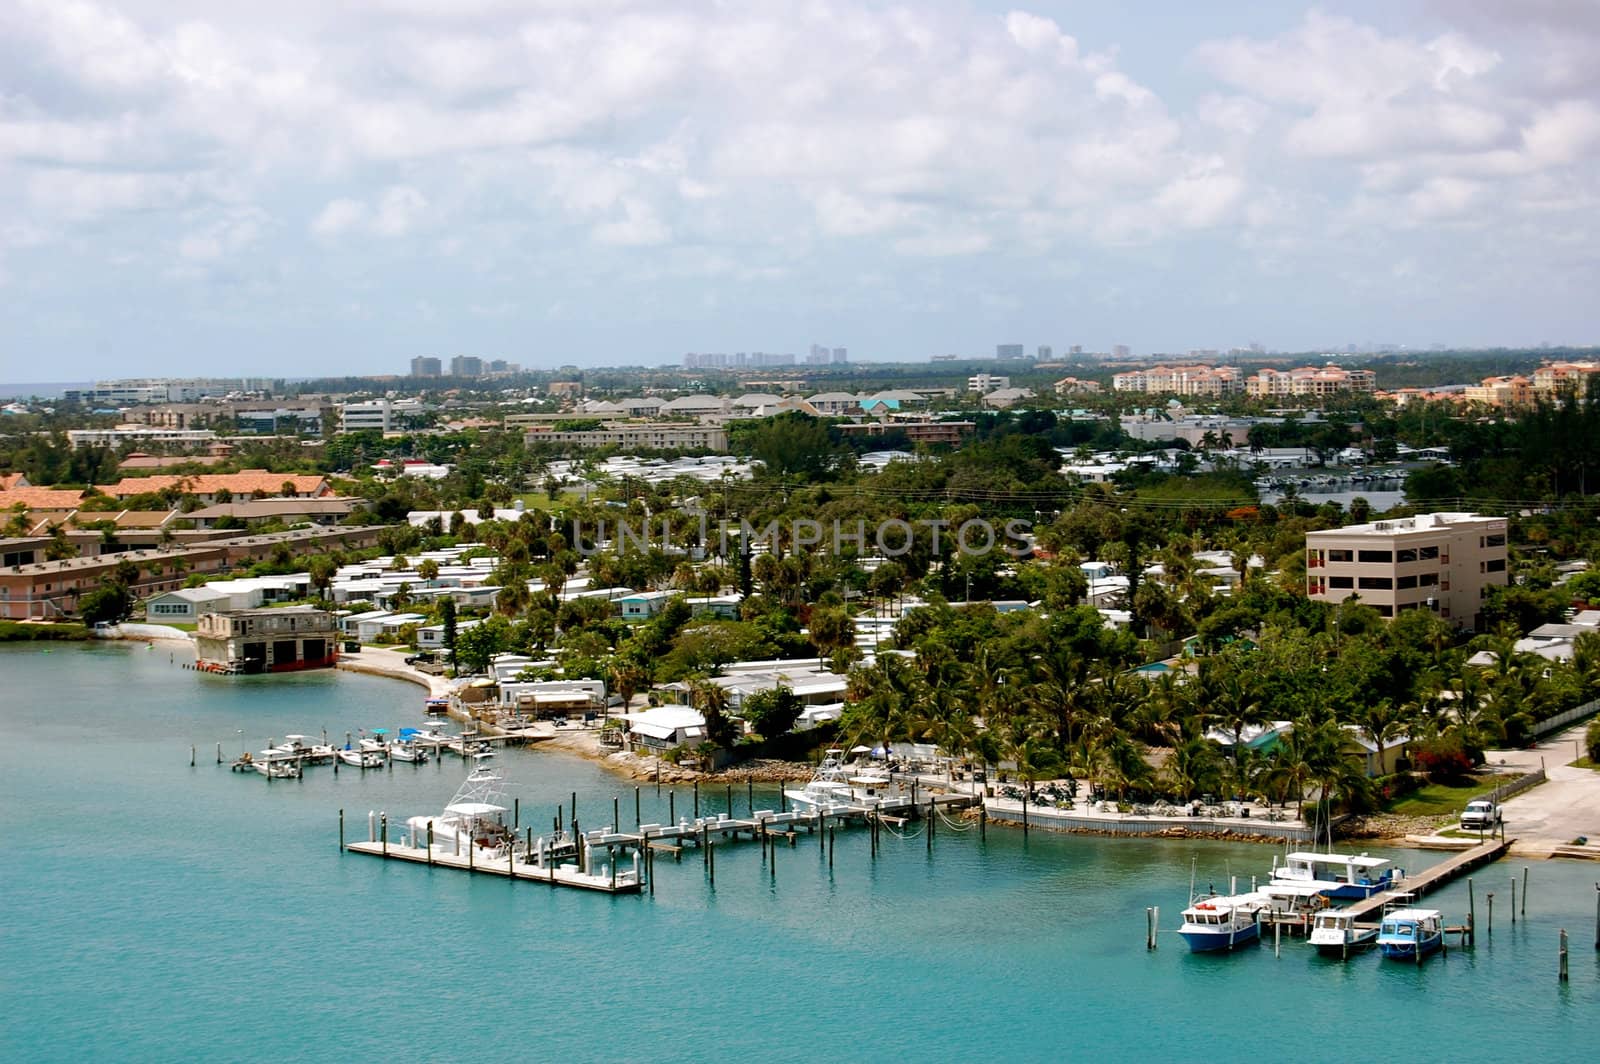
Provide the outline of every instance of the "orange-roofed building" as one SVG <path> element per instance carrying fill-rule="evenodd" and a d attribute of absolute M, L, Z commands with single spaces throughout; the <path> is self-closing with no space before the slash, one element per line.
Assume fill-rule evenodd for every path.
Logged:
<path fill-rule="evenodd" d="M 145 477 L 125 477 L 118 484 L 101 486 L 99 491 L 118 499 L 171 489 L 209 503 L 216 502 L 216 496 L 225 489 L 236 502 L 268 497 L 319 498 L 333 495 L 326 478 L 320 475 L 301 475 L 276 473 L 257 469 L 228 474 L 156 475 Z"/>
<path fill-rule="evenodd" d="M 77 489 L 60 489 L 26 486 L 0 491 L 0 511 L 8 511 L 21 507 L 27 509 L 76 509 L 81 503 L 84 492 Z"/>
<path fill-rule="evenodd" d="M 0 491 L 8 491 L 17 488 L 30 486 L 25 474 L 18 472 L 0 474 Z"/>

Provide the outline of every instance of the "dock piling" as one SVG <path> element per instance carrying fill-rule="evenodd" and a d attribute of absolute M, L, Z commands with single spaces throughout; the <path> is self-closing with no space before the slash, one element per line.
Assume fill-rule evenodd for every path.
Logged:
<path fill-rule="evenodd" d="M 223 763 L 222 743 L 218 742 L 216 745 L 216 763 L 219 764 Z"/>
<path fill-rule="evenodd" d="M 1274 951 L 1275 957 L 1281 957 L 1281 945 L 1282 923 L 1276 920 L 1273 921 L 1274 930 Z"/>
<path fill-rule="evenodd" d="M 753 780 L 747 777 L 747 807 L 748 815 L 754 816 L 753 793 Z"/>
<path fill-rule="evenodd" d="M 1493 918 L 1493 901 L 1495 896 L 1493 892 L 1486 893 L 1487 903 L 1487 923 L 1486 930 L 1488 935 L 1492 938 Z"/>
<path fill-rule="evenodd" d="M 512 830 L 514 834 L 520 827 L 520 797 L 514 798 L 513 813 L 513 825 Z"/>
<path fill-rule="evenodd" d="M 1595 946 L 1596 950 L 1600 950 L 1600 881 L 1595 884 L 1596 890 L 1596 914 L 1595 937 Z"/>
<path fill-rule="evenodd" d="M 195 767 L 196 763 L 196 746 L 191 744 L 191 767 Z"/>
<path fill-rule="evenodd" d="M 1517 881 L 1514 875 L 1511 880 L 1511 922 L 1514 927 L 1517 921 Z"/>
<path fill-rule="evenodd" d="M 612 833 L 620 833 L 619 796 L 614 795 L 613 800 L 613 816 Z"/>
<path fill-rule="evenodd" d="M 1523 872 L 1521 910 L 1521 914 L 1525 917 L 1526 913 L 1526 905 L 1528 889 L 1528 884 L 1529 868 L 1525 866 Z"/>
<path fill-rule="evenodd" d="M 726 809 L 727 813 L 730 818 L 734 815 L 734 811 L 732 803 L 732 790 L 731 783 L 726 785 Z"/>
<path fill-rule="evenodd" d="M 1469 906 L 1468 925 L 1469 944 L 1475 946 L 1475 891 L 1472 877 L 1468 877 Z M 1600 930 L 1597 930 L 1597 935 L 1600 935 Z"/>
<path fill-rule="evenodd" d="M 576 834 L 576 825 L 578 820 L 576 812 L 577 797 L 576 790 L 571 793 L 571 811 L 569 819 L 574 826 L 574 831 Z"/>
<path fill-rule="evenodd" d="M 641 808 L 641 788 L 636 786 L 635 791 L 635 809 L 636 831 L 642 823 Z"/>
<path fill-rule="evenodd" d="M 676 826 L 677 820 L 675 813 L 675 792 L 669 791 L 669 815 L 668 822 Z"/>
<path fill-rule="evenodd" d="M 341 853 L 345 851 L 345 820 L 343 807 L 339 811 L 339 849 Z M 1600 936 L 1600 925 L 1597 925 L 1597 936 Z M 1597 937 L 1597 946 L 1600 946 L 1600 937 Z"/>
<path fill-rule="evenodd" d="M 714 890 L 715 886 L 715 842 L 709 844 L 708 853 L 708 874 L 710 887 Z"/>
<path fill-rule="evenodd" d="M 834 844 L 834 837 L 836 832 L 836 828 L 829 827 L 828 832 L 828 866 L 830 870 L 833 868 Z"/>
<path fill-rule="evenodd" d="M 699 782 L 698 779 L 693 782 L 693 817 L 698 820 L 700 815 L 699 796 Z"/>
<path fill-rule="evenodd" d="M 386 858 L 388 851 L 387 812 L 380 813 L 381 822 L 382 853 Z"/>
<path fill-rule="evenodd" d="M 1567 932 L 1563 927 L 1560 931 L 1559 942 L 1559 957 L 1558 982 L 1565 983 L 1569 981 L 1568 966 L 1568 937 Z"/>
<path fill-rule="evenodd" d="M 1155 949 L 1155 925 L 1152 907 L 1146 907 L 1147 928 L 1146 941 L 1146 947 L 1147 951 Z"/>
<path fill-rule="evenodd" d="M 433 850 L 435 834 L 434 823 L 430 818 L 427 824 L 427 833 L 426 837 L 427 847 L 427 862 L 430 867 L 433 863 Z"/>

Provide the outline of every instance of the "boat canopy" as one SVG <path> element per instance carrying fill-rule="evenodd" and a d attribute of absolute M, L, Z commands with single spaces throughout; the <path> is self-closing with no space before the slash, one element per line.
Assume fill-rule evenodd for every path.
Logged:
<path fill-rule="evenodd" d="M 507 811 L 505 807 L 489 803 L 477 802 L 459 802 L 444 807 L 446 812 L 465 816 L 480 817 Z"/>
<path fill-rule="evenodd" d="M 1331 853 L 1297 852 L 1286 855 L 1286 860 L 1290 862 L 1327 865 L 1349 865 L 1362 868 L 1376 868 L 1390 864 L 1388 859 L 1372 857 L 1365 855 L 1344 855 Z"/>

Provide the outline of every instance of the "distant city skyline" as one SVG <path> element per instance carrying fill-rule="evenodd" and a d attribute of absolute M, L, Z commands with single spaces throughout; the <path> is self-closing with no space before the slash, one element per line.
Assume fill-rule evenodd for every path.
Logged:
<path fill-rule="evenodd" d="M 917 361 L 1022 343 L 1025 352 L 1221 350 L 1341 351 L 1364 336 L 1415 349 L 1596 343 L 1600 180 L 1600 8 L 1573 0 L 1514 6 L 1479 0 L 1350 0 L 1337 14 L 1309 5 L 1151 3 L 1138 6 L 947 0 L 901 9 L 872 0 L 727 5 L 704 3 L 383 4 L 357 9 L 288 0 L 264 10 L 172 0 L 19 1 L 0 19 L 0 267 L 0 381 L 212 374 L 285 377 L 406 373 L 413 359 L 473 358 L 524 367 L 682 364 L 687 352 L 794 351 L 799 362 Z"/>

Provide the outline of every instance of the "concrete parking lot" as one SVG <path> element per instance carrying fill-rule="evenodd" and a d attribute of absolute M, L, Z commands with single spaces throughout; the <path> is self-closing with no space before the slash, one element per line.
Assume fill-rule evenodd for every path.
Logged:
<path fill-rule="evenodd" d="M 1600 850 L 1600 772 L 1570 764 L 1580 755 L 1586 723 L 1574 727 L 1527 750 L 1490 751 L 1485 754 L 1489 765 L 1531 772 L 1543 766 L 1550 781 L 1504 801 L 1505 834 L 1518 840 L 1517 850 L 1530 854 L 1547 853 L 1552 846 L 1571 844 L 1577 837 L 1588 837 L 1591 845 Z"/>

